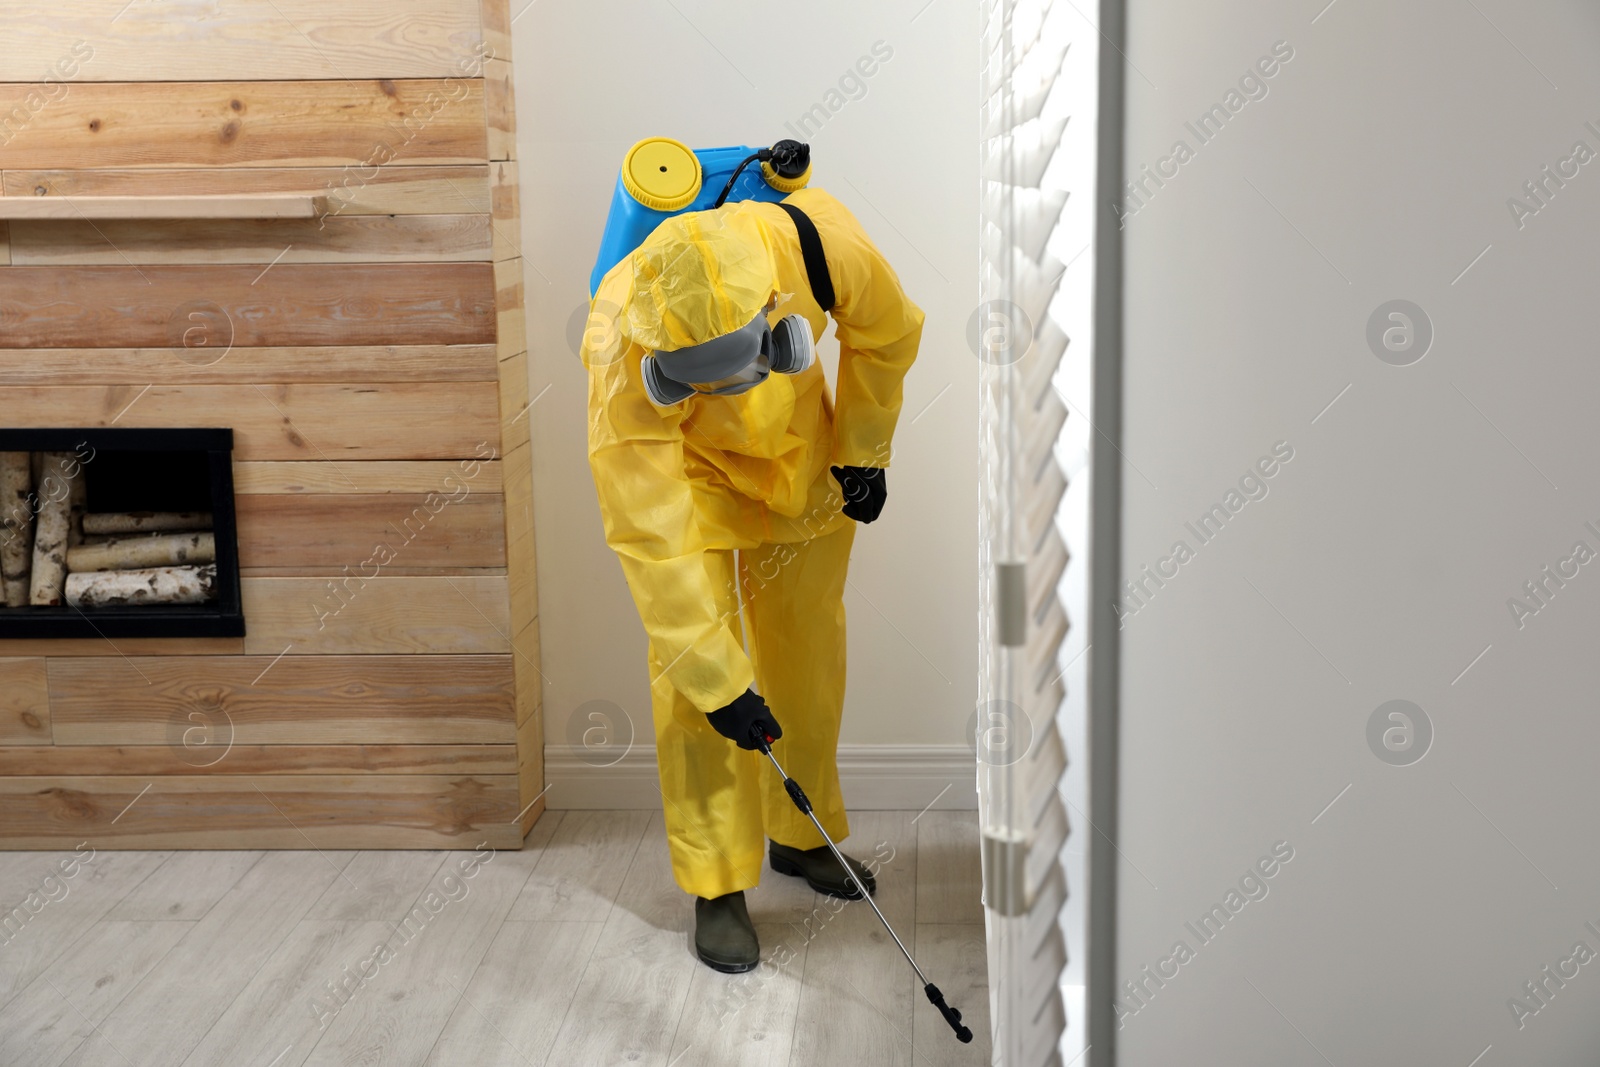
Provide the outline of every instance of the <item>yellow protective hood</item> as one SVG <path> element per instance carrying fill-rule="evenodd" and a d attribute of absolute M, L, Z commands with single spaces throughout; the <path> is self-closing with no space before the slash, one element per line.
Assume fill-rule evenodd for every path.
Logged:
<path fill-rule="evenodd" d="M 663 221 L 631 256 L 633 281 L 622 315 L 621 330 L 645 350 L 672 350 L 708 341 L 743 327 L 764 309 L 776 292 L 777 270 L 771 235 L 764 222 L 747 212 L 719 209 L 680 214 Z"/>

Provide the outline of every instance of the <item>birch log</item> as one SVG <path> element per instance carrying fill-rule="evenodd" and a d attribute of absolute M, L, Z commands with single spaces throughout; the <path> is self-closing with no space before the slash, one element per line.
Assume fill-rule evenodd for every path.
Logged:
<path fill-rule="evenodd" d="M 81 470 L 71 453 L 47 452 L 44 456 L 38 490 L 38 513 L 32 559 L 32 571 L 30 585 L 30 604 L 44 606 L 59 605 L 62 599 L 65 570 L 65 558 L 70 522 L 71 484 L 66 472 L 73 471 L 81 477 Z"/>
<path fill-rule="evenodd" d="M 208 513 L 137 512 L 107 512 L 103 513 L 88 513 L 83 516 L 82 528 L 85 534 L 122 534 L 157 531 L 184 531 L 207 530 L 212 527 L 212 515 Z"/>
<path fill-rule="evenodd" d="M 82 520 L 86 512 L 87 497 L 86 493 L 87 481 L 77 467 L 77 459 L 73 458 L 75 474 L 70 480 L 69 507 L 69 520 L 68 543 L 69 547 L 81 543 L 84 538 L 84 531 L 82 527 Z"/>
<path fill-rule="evenodd" d="M 164 604 L 185 604 L 200 603 L 215 597 L 216 569 L 214 565 L 70 573 L 65 580 L 66 603 L 82 608 L 159 603 Z"/>
<path fill-rule="evenodd" d="M 30 498 L 32 483 L 30 453 L 21 451 L 0 452 L 0 581 L 6 607 L 21 607 L 28 603 L 30 591 L 28 579 L 33 541 L 33 508 Z"/>
<path fill-rule="evenodd" d="M 209 532 L 194 532 L 111 538 L 103 541 L 79 543 L 67 550 L 67 566 L 70 573 L 208 563 L 215 561 L 214 535 Z"/>

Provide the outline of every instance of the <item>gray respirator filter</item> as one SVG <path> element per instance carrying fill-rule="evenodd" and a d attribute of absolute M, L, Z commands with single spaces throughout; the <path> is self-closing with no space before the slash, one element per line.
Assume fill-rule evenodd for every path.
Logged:
<path fill-rule="evenodd" d="M 808 370 L 815 362 L 814 336 L 808 320 L 799 315 L 787 315 L 771 328 L 762 312 L 743 328 L 704 343 L 670 351 L 659 350 L 641 361 L 641 374 L 646 393 L 656 406 L 671 407 L 697 393 L 709 395 L 738 395 L 757 385 L 771 372 L 792 375 Z"/>

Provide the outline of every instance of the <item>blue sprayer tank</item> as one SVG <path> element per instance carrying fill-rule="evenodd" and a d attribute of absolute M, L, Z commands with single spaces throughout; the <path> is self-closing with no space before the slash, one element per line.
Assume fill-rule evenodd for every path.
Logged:
<path fill-rule="evenodd" d="M 778 202 L 806 184 L 810 175 L 808 146 L 792 141 L 780 141 L 770 149 L 747 146 L 728 146 L 694 150 L 675 140 L 657 137 L 638 142 L 627 152 L 616 184 L 596 263 L 590 277 L 591 299 L 606 272 L 637 248 L 663 220 L 681 213 L 712 208 L 741 164 L 760 160 L 760 166 L 744 166 L 724 202 L 747 200 Z"/>

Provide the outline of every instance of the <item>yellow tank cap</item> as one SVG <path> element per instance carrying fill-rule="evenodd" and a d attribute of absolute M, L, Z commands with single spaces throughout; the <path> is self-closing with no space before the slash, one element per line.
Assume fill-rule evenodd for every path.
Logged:
<path fill-rule="evenodd" d="M 626 191 L 645 207 L 660 211 L 675 211 L 691 203 L 699 193 L 702 183 L 701 166 L 689 146 L 671 138 L 655 137 L 641 140 L 630 149 L 623 162 L 621 177 Z"/>
<path fill-rule="evenodd" d="M 779 175 L 772 167 L 770 163 L 761 163 L 763 177 L 769 186 L 783 193 L 791 193 L 805 187 L 808 183 L 811 175 L 811 166 L 808 162 L 805 171 L 795 178 L 785 178 Z"/>

